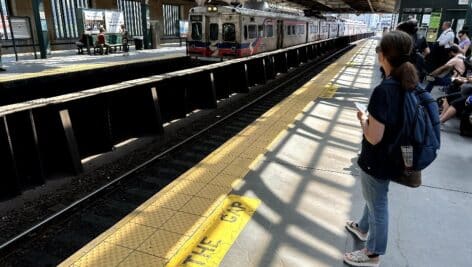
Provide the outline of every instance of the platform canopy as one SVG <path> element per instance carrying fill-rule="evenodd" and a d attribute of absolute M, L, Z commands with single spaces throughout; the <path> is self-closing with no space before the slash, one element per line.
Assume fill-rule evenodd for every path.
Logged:
<path fill-rule="evenodd" d="M 327 12 L 334 13 L 393 13 L 398 11 L 400 0 L 212 0 L 195 0 L 203 3 L 208 2 L 214 4 L 220 3 L 249 2 L 260 2 L 264 1 L 272 4 L 304 10 L 309 13 L 323 13 Z"/>
<path fill-rule="evenodd" d="M 292 3 L 300 6 L 304 9 L 310 10 L 316 12 L 324 12 L 347 13 L 393 13 L 398 11 L 399 4 L 400 0 L 271 0 L 272 2 L 279 3 L 283 5 Z"/>

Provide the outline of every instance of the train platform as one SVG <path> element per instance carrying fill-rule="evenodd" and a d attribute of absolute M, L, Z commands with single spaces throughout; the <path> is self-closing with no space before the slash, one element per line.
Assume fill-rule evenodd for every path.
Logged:
<path fill-rule="evenodd" d="M 360 216 L 363 204 L 359 178 L 359 169 L 356 163 L 362 137 L 353 101 L 367 103 L 372 89 L 381 80 L 374 49 L 379 39 L 372 38 L 362 42 L 219 148 L 109 229 L 64 261 L 60 266 L 343 266 L 342 254 L 362 246 L 344 228 L 345 221 Z M 472 261 L 472 233 L 468 224 L 472 219 L 468 206 L 472 206 L 472 183 L 469 166 L 472 159 L 470 152 L 471 140 L 459 136 L 453 122 L 445 125 L 442 134 L 442 149 L 437 160 L 424 173 L 423 185 L 417 189 L 411 189 L 392 183 L 390 189 L 390 220 L 388 252 L 382 259 L 382 266 L 469 266 Z"/>
<path fill-rule="evenodd" d="M 6 71 L 0 72 L 0 82 L 4 82 L 45 76 L 49 75 L 60 74 L 113 66 L 146 61 L 152 61 L 186 56 L 186 50 L 185 46 L 178 46 L 178 44 L 169 44 L 156 49 L 140 50 L 131 49 L 127 56 L 123 52 L 111 53 L 107 55 L 91 55 L 85 54 L 81 55 L 77 54 L 77 50 L 70 50 L 54 51 L 49 55 L 47 59 L 34 59 L 33 54 L 29 53 L 19 54 L 19 61 L 15 61 L 15 54 L 2 55 L 2 63 Z"/>

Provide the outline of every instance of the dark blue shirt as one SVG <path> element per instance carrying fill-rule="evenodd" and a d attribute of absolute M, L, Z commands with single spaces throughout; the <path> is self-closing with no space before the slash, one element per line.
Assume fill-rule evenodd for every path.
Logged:
<path fill-rule="evenodd" d="M 403 90 L 397 81 L 388 78 L 375 88 L 370 98 L 368 108 L 368 113 L 378 121 L 386 126 L 382 139 L 378 144 L 374 145 L 368 142 L 364 136 L 362 142 L 362 149 L 358 161 L 360 168 L 367 173 L 372 176 L 379 179 L 391 179 L 401 174 L 402 170 L 398 155 L 393 155 L 389 150 L 391 146 L 400 132 L 401 125 L 403 98 Z"/>

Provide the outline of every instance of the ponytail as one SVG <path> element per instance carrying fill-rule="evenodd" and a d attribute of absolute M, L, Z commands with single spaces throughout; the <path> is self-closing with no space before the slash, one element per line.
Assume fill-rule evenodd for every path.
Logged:
<path fill-rule="evenodd" d="M 394 79 L 400 82 L 401 86 L 404 90 L 412 90 L 416 87 L 419 82 L 419 79 L 416 68 L 413 64 L 408 61 L 404 62 L 399 66 L 393 69 L 391 75 Z"/>
<path fill-rule="evenodd" d="M 410 61 L 414 46 L 412 37 L 407 33 L 400 31 L 391 31 L 383 36 L 380 42 L 380 50 L 392 67 L 391 76 L 400 83 L 402 88 L 405 90 L 411 90 L 415 89 L 419 82 L 417 70 L 415 66 Z"/>

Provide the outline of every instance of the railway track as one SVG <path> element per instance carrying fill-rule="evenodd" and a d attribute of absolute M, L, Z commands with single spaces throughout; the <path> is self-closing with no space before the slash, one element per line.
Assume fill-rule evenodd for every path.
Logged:
<path fill-rule="evenodd" d="M 190 136 L 122 175 L 105 185 L 13 238 L 0 246 L 0 266 L 55 266 L 117 222 L 145 201 L 213 151 L 299 87 L 315 74 L 324 68 L 354 45 L 351 45 L 343 49 L 326 53 L 323 59 L 308 63 L 278 79 L 276 83 L 269 83 L 263 94 L 241 107 L 231 112 L 210 125 L 207 125 Z"/>

